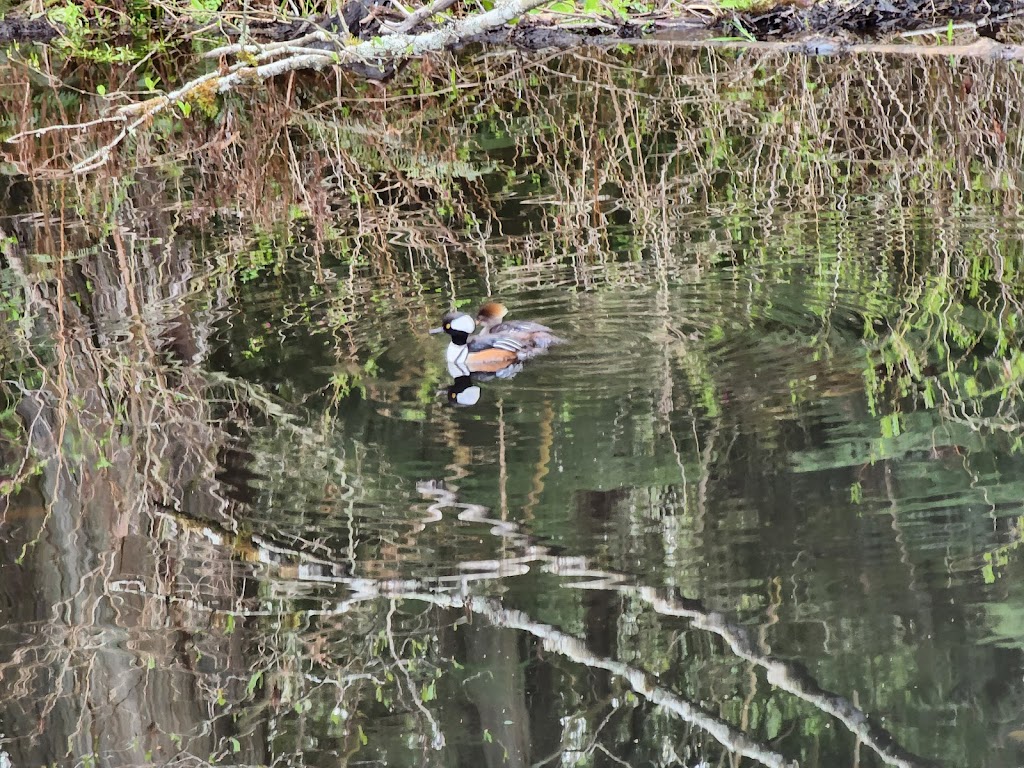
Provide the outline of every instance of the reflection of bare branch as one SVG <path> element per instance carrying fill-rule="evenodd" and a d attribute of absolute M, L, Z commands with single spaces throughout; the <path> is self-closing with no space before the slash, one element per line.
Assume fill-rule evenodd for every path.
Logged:
<path fill-rule="evenodd" d="M 878 754 L 887 764 L 907 768 L 918 768 L 929 765 L 928 761 L 911 753 L 900 746 L 889 732 L 873 723 L 865 713 L 848 700 L 820 688 L 810 675 L 796 666 L 760 652 L 747 629 L 728 621 L 720 612 L 711 612 L 660 596 L 654 588 L 642 587 L 628 591 L 649 603 L 656 612 L 662 615 L 690 618 L 693 626 L 716 634 L 723 638 L 736 655 L 766 669 L 768 682 L 810 703 L 822 711 L 838 719 L 854 734 Z"/>
<path fill-rule="evenodd" d="M 624 583 L 623 575 L 596 570 L 588 566 L 584 558 L 562 558 L 548 555 L 543 547 L 535 545 L 519 562 L 538 562 L 544 564 L 544 570 L 568 578 L 586 577 L 588 582 L 569 584 L 578 588 L 614 589 L 622 593 L 640 598 L 651 606 L 660 615 L 689 618 L 693 627 L 717 634 L 723 638 L 736 655 L 764 669 L 770 682 L 840 720 L 847 728 L 889 764 L 905 768 L 919 768 L 928 762 L 902 748 L 887 731 L 874 724 L 864 712 L 845 699 L 820 688 L 809 675 L 796 666 L 779 660 L 761 651 L 747 629 L 728 621 L 722 613 L 705 611 L 696 601 L 683 602 L 665 597 L 654 588 Z M 501 560 L 500 565 L 506 569 L 508 560 Z"/>
<path fill-rule="evenodd" d="M 504 608 L 499 601 L 485 598 L 456 596 L 427 592 L 404 592 L 393 596 L 427 603 L 446 608 L 467 609 L 486 618 L 495 626 L 527 632 L 542 641 L 545 648 L 588 667 L 605 670 L 628 682 L 637 693 L 658 706 L 703 730 L 732 752 L 748 757 L 764 765 L 779 768 L 797 765 L 788 761 L 781 755 L 754 741 L 731 725 L 658 684 L 653 675 L 623 663 L 599 656 L 590 651 L 583 642 L 544 623 L 533 621 L 523 612 Z"/>
<path fill-rule="evenodd" d="M 396 608 L 396 601 L 390 600 L 385 621 L 385 635 L 388 648 L 395 666 L 400 672 L 408 687 L 409 699 L 430 725 L 432 735 L 431 746 L 435 749 L 442 749 L 445 743 L 445 739 L 437 721 L 420 700 L 419 693 L 408 671 L 399 656 L 396 646 L 392 622 Z"/>
<path fill-rule="evenodd" d="M 423 579 L 383 580 L 345 576 L 345 565 L 274 544 L 274 559 L 308 564 L 302 572 L 302 580 L 346 585 L 353 594 L 330 609 L 307 613 L 324 615 L 349 612 L 357 604 L 368 601 L 397 598 L 421 601 L 447 608 L 465 608 L 488 618 L 497 625 L 526 631 L 545 641 L 547 647 L 577 662 L 612 672 L 630 683 L 639 694 L 710 733 L 724 745 L 770 766 L 787 765 L 782 757 L 749 740 L 745 735 L 667 690 L 660 688 L 648 674 L 617 661 L 593 655 L 579 640 L 529 618 L 526 614 L 506 609 L 496 600 L 464 596 L 473 582 L 505 578 L 526 573 L 534 566 L 565 579 L 565 587 L 580 589 L 609 589 L 643 600 L 659 615 L 689 619 L 692 627 L 720 636 L 735 655 L 765 670 L 769 682 L 834 717 L 889 765 L 905 768 L 921 768 L 931 763 L 901 747 L 888 731 L 873 723 L 867 714 L 846 699 L 821 688 L 809 674 L 796 665 L 763 653 L 748 629 L 730 621 L 721 613 L 704 609 L 697 601 L 685 601 L 664 596 L 662 589 L 634 585 L 627 576 L 591 567 L 585 558 L 556 556 L 517 529 L 516 524 L 487 517 L 485 506 L 458 503 L 451 492 L 431 485 L 420 490 L 439 500 L 432 508 L 431 519 L 439 519 L 447 505 L 460 509 L 459 519 L 491 525 L 490 532 L 517 546 L 521 554 L 491 561 L 476 560 L 459 563 L 461 573 Z"/>
<path fill-rule="evenodd" d="M 419 24 L 432 17 L 442 12 L 454 4 L 455 0 L 433 0 L 433 1 L 421 7 L 412 13 L 401 23 L 394 27 L 393 31 L 397 33 L 408 33 L 415 29 Z"/>

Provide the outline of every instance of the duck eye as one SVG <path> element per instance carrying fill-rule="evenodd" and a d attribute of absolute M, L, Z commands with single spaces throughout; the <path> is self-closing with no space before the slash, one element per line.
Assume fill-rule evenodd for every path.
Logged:
<path fill-rule="evenodd" d="M 451 328 L 451 324 L 450 323 L 446 323 L 445 326 L 446 329 L 450 329 Z"/>

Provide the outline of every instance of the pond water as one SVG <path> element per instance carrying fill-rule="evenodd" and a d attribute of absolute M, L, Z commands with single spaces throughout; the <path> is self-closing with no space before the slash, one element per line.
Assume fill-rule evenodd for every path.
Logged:
<path fill-rule="evenodd" d="M 107 176 L 77 183 L 15 174 L 29 159 L 15 155 L 0 183 L 4 299 L 2 443 L 4 499 L 0 552 L 0 765 L 705 766 L 1018 766 L 1024 763 L 1024 594 L 1021 318 L 1024 159 L 1020 63 L 866 56 L 842 59 L 658 48 L 530 56 L 471 53 L 443 72 L 409 71 L 386 93 L 343 91 L 314 77 L 224 105 L 203 125 L 143 137 Z M 426 334 L 453 305 L 471 311 L 487 297 L 505 301 L 513 318 L 542 321 L 568 340 L 508 379 L 482 381 L 475 406 L 451 406 L 444 338 Z M 78 152 L 81 136 L 17 152 Z M 26 85 L 12 76 L 0 91 L 11 106 Z M 34 109 L 60 96 L 41 90 Z"/>

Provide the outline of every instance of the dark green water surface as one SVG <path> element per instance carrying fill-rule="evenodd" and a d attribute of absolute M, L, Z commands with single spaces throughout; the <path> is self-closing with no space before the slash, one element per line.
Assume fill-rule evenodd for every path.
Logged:
<path fill-rule="evenodd" d="M 0 176 L 0 235 L 3 245 L 3 516 L 0 520 L 0 766 L 257 765 L 364 766 L 1017 766 L 1024 764 L 1024 613 L 1021 301 L 1024 167 L 1019 64 L 941 58 L 840 60 L 654 49 L 526 58 L 481 53 L 461 62 L 462 94 L 443 75 L 404 74 L 380 105 L 311 80 L 279 94 L 225 103 L 200 135 L 155 135 L 122 170 L 84 183 Z M 446 402 L 445 338 L 425 333 L 453 304 L 469 310 L 490 296 L 569 339 L 509 380 L 483 381 L 478 404 L 459 409 Z M 211 150 L 230 110 L 240 140 Z"/>

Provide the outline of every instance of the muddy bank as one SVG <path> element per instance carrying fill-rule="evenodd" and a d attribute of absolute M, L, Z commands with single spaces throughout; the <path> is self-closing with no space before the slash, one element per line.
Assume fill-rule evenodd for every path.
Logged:
<path fill-rule="evenodd" d="M 18 42 L 28 42 L 45 43 L 49 42 L 61 34 L 60 30 L 45 19 L 39 18 L 34 19 L 16 18 L 0 19 L 0 45 Z"/>
<path fill-rule="evenodd" d="M 878 41 L 901 33 L 932 29 L 939 33 L 944 24 L 969 25 L 978 35 L 1003 42 L 1021 42 L 1021 33 L 1007 34 L 1008 27 L 1024 15 L 1024 0 L 904 0 L 895 3 L 888 0 L 829 0 L 817 3 L 784 3 L 760 12 L 709 14 L 705 4 L 687 14 L 656 12 L 628 17 L 541 14 L 528 16 L 518 24 L 468 39 L 462 42 L 505 45 L 531 50 L 570 47 L 585 41 L 635 39 L 649 36 L 669 27 L 704 31 L 709 36 L 736 35 L 752 41 L 795 41 L 811 35 L 849 41 Z M 349 0 L 339 14 L 285 22 L 251 21 L 246 31 L 257 42 L 280 42 L 298 39 L 319 29 L 330 29 L 365 40 L 387 33 L 386 25 L 403 21 L 375 0 Z M 48 43 L 65 31 L 46 19 L 10 17 L 0 20 L 0 44 L 15 42 Z M 238 40 L 244 32 L 225 19 L 219 27 L 228 40 Z M 164 27 L 161 34 L 171 38 L 196 31 L 187 23 L 179 29 Z M 425 20 L 413 29 L 430 29 L 432 22 Z M 135 34 L 152 34 L 151 30 L 134 30 Z M 121 29 L 118 35 L 134 31 Z"/>
<path fill-rule="evenodd" d="M 658 28 L 650 21 L 635 22 L 624 20 L 577 21 L 568 26 L 542 19 L 532 19 L 515 25 L 466 38 L 451 48 L 460 49 L 470 44 L 503 45 L 531 51 L 569 48 L 585 42 L 634 40 L 648 36 Z M 327 29 L 341 33 L 345 28 L 336 17 L 319 17 L 295 22 L 255 22 L 247 29 L 249 37 L 259 43 L 282 43 L 299 39 L 319 29 Z M 0 45 L 14 43 L 49 43 L 64 34 L 63 28 L 44 19 L 0 18 Z M 347 27 L 360 33 L 354 37 L 367 41 L 380 33 L 379 23 L 361 25 L 356 21 Z M 345 66 L 372 79 L 385 79 L 395 68 L 380 69 L 365 65 Z M 227 41 L 235 41 L 241 38 L 243 32 L 226 23 L 223 27 Z M 304 48 L 311 50 L 333 51 L 335 46 L 325 43 L 305 43 Z M 191 33 L 191 28 L 183 27 L 178 34 Z M 692 18 L 688 19 L 685 26 L 695 28 Z M 175 30 L 165 30 L 169 37 L 175 37 Z"/>
<path fill-rule="evenodd" d="M 901 33 L 939 27 L 949 23 L 970 23 L 980 35 L 1001 41 L 1007 25 L 1024 14 L 1024 3 L 1019 0 L 994 0 L 987 2 L 956 0 L 882 0 L 863 2 L 829 0 L 812 4 L 782 4 L 760 13 L 738 13 L 734 17 L 715 20 L 720 28 L 741 31 L 759 40 L 789 40 L 809 34 L 850 36 L 878 39 Z"/>

